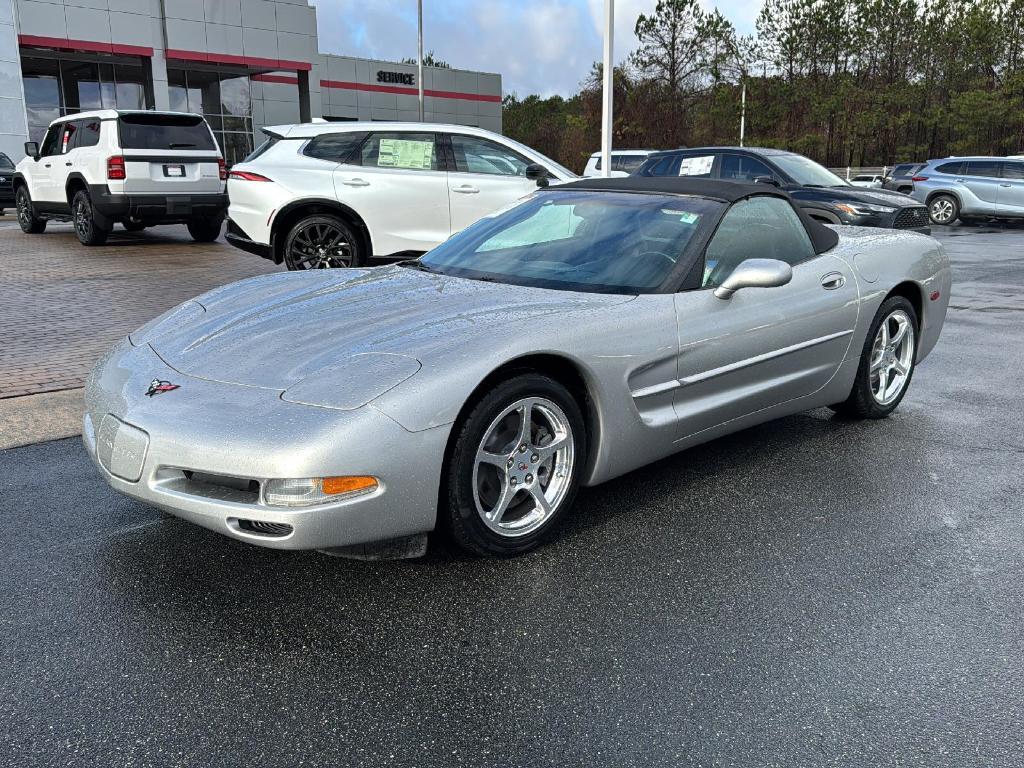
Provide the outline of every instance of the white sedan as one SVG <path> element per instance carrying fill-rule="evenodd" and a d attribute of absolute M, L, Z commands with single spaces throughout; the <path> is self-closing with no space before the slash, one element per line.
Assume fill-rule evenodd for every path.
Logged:
<path fill-rule="evenodd" d="M 574 173 L 531 148 L 492 132 L 467 126 L 426 123 L 351 122 L 289 125 L 263 128 L 269 139 L 229 173 L 228 241 L 237 247 L 283 264 L 292 270 L 359 266 L 372 257 L 418 256 L 480 219 L 551 183 L 560 183 L 578 178 Z"/>
<path fill-rule="evenodd" d="M 883 187 L 884 179 L 881 175 L 875 175 L 866 174 L 854 176 L 850 181 L 851 185 L 864 188 L 877 188 L 879 189 Z"/>

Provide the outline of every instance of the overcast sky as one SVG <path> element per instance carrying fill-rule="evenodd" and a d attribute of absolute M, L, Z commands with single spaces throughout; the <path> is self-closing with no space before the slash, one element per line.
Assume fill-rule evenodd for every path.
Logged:
<path fill-rule="evenodd" d="M 454 67 L 501 73 L 505 93 L 550 95 L 575 93 L 594 61 L 601 60 L 603 0 L 424 0 L 424 46 Z M 320 51 L 327 53 L 395 60 L 416 55 L 416 0 L 310 0 L 317 8 Z M 616 0 L 615 60 L 619 62 L 637 45 L 633 30 L 638 13 L 652 11 L 657 0 Z M 716 4 L 741 32 L 751 32 L 762 0 L 725 0 Z M 714 7 L 716 3 L 703 0 L 705 7 Z"/>

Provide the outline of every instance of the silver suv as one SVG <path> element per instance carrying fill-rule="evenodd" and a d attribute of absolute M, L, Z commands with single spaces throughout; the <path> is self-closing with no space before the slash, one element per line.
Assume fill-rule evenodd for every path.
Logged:
<path fill-rule="evenodd" d="M 918 170 L 912 180 L 914 188 L 911 196 L 927 205 L 931 221 L 936 224 L 950 224 L 959 219 L 965 223 L 984 218 L 1024 218 L 1024 160 L 996 157 L 964 157 L 931 160 Z"/>

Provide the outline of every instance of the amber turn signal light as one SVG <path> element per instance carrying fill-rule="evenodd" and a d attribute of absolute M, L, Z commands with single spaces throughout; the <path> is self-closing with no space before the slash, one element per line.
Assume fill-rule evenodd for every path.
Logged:
<path fill-rule="evenodd" d="M 337 477 L 327 477 L 322 479 L 322 490 L 324 494 L 333 495 L 348 493 L 359 491 L 369 491 L 375 489 L 379 483 L 373 476 L 339 476 Z"/>

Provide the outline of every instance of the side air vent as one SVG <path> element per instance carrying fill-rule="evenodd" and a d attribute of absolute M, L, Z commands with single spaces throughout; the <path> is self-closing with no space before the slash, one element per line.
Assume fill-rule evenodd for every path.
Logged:
<path fill-rule="evenodd" d="M 287 524 L 243 519 L 237 521 L 239 529 L 251 533 L 268 537 L 284 537 L 290 535 L 293 531 L 293 527 Z"/>

